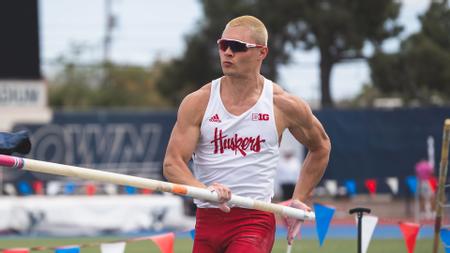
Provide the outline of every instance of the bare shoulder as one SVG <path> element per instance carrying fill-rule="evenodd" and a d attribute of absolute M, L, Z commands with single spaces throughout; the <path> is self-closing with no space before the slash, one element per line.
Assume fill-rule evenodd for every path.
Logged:
<path fill-rule="evenodd" d="M 284 90 L 278 85 L 274 83 L 274 104 L 275 108 L 287 126 L 289 128 L 292 124 L 297 125 L 299 124 L 304 125 L 310 123 L 312 114 L 310 107 L 305 101 L 300 98 L 289 93 Z"/>
<path fill-rule="evenodd" d="M 200 123 L 202 119 L 207 106 L 209 100 L 211 87 L 211 82 L 203 86 L 199 89 L 187 95 L 182 101 L 179 107 L 178 112 L 178 121 L 181 119 L 185 119 L 192 120 L 196 123 Z"/>

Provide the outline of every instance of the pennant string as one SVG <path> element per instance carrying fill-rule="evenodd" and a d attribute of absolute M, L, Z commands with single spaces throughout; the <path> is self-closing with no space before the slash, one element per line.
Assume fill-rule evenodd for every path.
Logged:
<path fill-rule="evenodd" d="M 92 242 L 81 244 L 77 244 L 76 247 L 83 248 L 99 247 L 101 244 L 126 242 L 124 243 L 126 243 L 142 241 L 151 240 L 153 237 L 161 235 L 159 234 L 156 235 L 126 239 L 127 240 L 115 240 L 104 242 Z M 27 248 L 30 251 L 55 251 L 56 249 L 60 249 L 65 247 L 74 246 L 76 245 L 61 245 L 59 246 L 35 246 Z M 0 252 L 10 249 L 11 248 L 0 248 Z M 185 231 L 183 230 L 178 232 L 186 232 L 191 230 L 189 230 Z"/>

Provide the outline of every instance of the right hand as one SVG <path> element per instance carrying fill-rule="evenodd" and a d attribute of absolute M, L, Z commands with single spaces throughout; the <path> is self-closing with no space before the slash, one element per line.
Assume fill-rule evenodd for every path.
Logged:
<path fill-rule="evenodd" d="M 294 218 L 288 217 L 284 217 L 287 225 L 288 229 L 287 237 L 288 245 L 292 245 L 292 243 L 294 239 L 298 234 L 301 226 L 303 222 L 303 220 L 299 220 Z M 289 207 L 300 209 L 309 212 L 313 210 L 308 206 L 302 202 L 298 200 L 292 200 L 289 205 Z"/>
<path fill-rule="evenodd" d="M 226 186 L 216 182 L 206 188 L 212 192 L 216 192 L 219 198 L 219 209 L 226 213 L 230 212 L 230 207 L 225 203 L 228 202 L 231 198 L 231 190 Z"/>

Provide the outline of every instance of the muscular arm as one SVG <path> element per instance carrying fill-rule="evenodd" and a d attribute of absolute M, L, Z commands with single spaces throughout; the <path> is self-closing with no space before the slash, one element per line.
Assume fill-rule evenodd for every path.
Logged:
<path fill-rule="evenodd" d="M 208 186 L 205 185 L 194 177 L 187 165 L 194 151 L 199 139 L 201 122 L 208 102 L 209 96 L 210 85 L 207 85 L 199 90 L 187 96 L 180 105 L 177 117 L 177 121 L 174 126 L 168 145 L 163 165 L 163 173 L 167 180 L 174 183 L 183 184 L 203 188 L 207 188 L 217 193 L 219 200 L 218 207 L 225 212 L 229 212 L 230 208 L 225 203 L 231 199 L 231 190 L 226 186 L 216 182 Z"/>
<path fill-rule="evenodd" d="M 163 173 L 167 180 L 174 183 L 184 184 L 197 187 L 206 188 L 206 186 L 197 180 L 190 171 L 187 165 L 197 144 L 200 133 L 200 127 L 205 108 L 208 101 L 209 95 L 208 91 L 203 88 L 186 97 L 181 104 L 177 116 L 177 121 L 174 126 L 168 145 L 163 165 Z"/>
<path fill-rule="evenodd" d="M 292 197 L 295 200 L 299 200 L 303 202 L 309 197 L 314 187 L 318 184 L 324 173 L 328 163 L 331 146 L 330 141 L 323 127 L 316 117 L 312 113 L 310 107 L 303 101 L 283 91 L 275 97 L 276 104 L 281 116 L 281 120 L 284 126 L 287 127 L 294 137 L 300 142 L 307 147 L 308 153 L 304 161 L 303 166 Z"/>

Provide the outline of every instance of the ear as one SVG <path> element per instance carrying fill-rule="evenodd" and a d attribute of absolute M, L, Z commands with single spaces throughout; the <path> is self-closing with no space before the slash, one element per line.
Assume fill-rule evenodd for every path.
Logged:
<path fill-rule="evenodd" d="M 268 54 L 269 51 L 268 47 L 263 47 L 265 48 L 260 48 L 258 57 L 261 61 L 265 59 Z"/>

